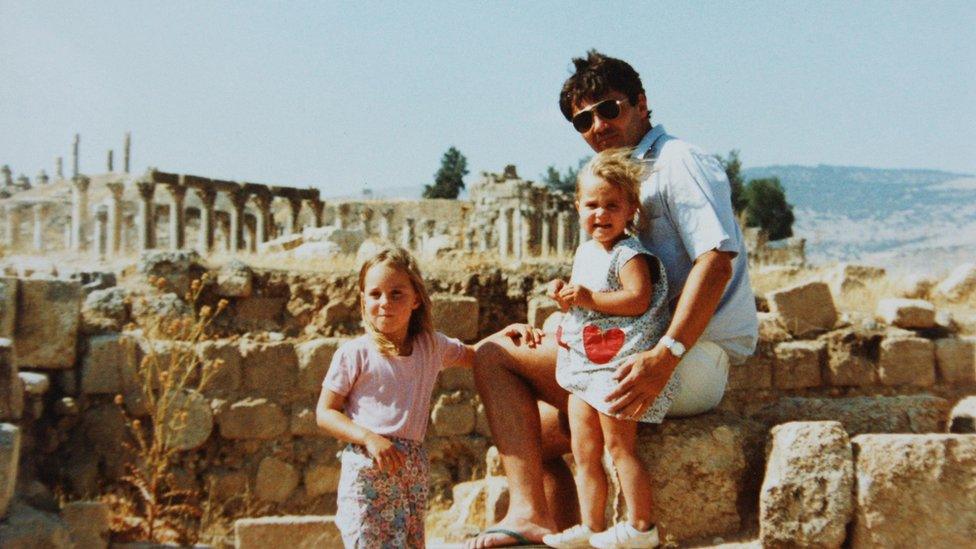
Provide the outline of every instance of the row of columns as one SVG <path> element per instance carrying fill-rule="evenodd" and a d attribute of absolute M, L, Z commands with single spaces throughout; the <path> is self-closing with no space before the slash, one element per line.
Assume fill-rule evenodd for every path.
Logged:
<path fill-rule="evenodd" d="M 533 234 L 528 211 L 519 207 L 500 208 L 496 223 L 496 228 L 498 251 L 499 256 L 503 258 L 514 256 L 517 260 L 529 255 Z M 554 213 L 544 214 L 537 218 L 540 225 L 539 255 L 545 257 L 553 254 L 552 244 L 553 224 L 555 227 L 555 255 L 564 255 L 574 243 L 570 242 L 573 218 L 566 210 Z"/>

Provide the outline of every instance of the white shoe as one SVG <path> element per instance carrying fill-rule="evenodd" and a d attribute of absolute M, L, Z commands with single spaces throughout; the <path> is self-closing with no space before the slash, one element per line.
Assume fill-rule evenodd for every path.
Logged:
<path fill-rule="evenodd" d="M 595 534 L 589 538 L 589 544 L 598 549 L 640 549 L 657 547 L 660 543 L 657 528 L 653 527 L 647 531 L 639 531 L 628 522 L 620 522 L 606 531 Z"/>
<path fill-rule="evenodd" d="M 591 547 L 589 541 L 594 532 L 587 526 L 579 524 L 558 533 L 545 535 L 542 539 L 543 543 L 550 547 L 558 549 L 587 549 Z"/>

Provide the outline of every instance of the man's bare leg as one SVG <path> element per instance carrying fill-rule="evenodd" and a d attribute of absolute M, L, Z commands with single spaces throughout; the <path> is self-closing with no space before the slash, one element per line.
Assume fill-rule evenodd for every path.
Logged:
<path fill-rule="evenodd" d="M 580 510 L 575 480 L 572 472 L 562 456 L 570 451 L 570 434 L 566 408 L 561 410 L 545 402 L 538 402 L 542 430 L 543 478 L 545 494 L 548 508 L 556 525 L 556 530 L 561 531 L 580 523 Z"/>
<path fill-rule="evenodd" d="M 509 485 L 510 505 L 505 517 L 496 527 L 516 532 L 533 541 L 540 541 L 543 535 L 556 531 L 559 526 L 554 517 L 554 509 L 547 500 L 547 491 L 554 497 L 566 497 L 565 488 L 557 488 L 567 478 L 572 491 L 572 477 L 562 472 L 553 458 L 569 451 L 567 430 L 559 424 L 559 411 L 566 412 L 567 393 L 555 382 L 556 344 L 553 335 L 547 335 L 539 345 L 530 348 L 524 341 L 514 342 L 505 336 L 497 336 L 479 345 L 474 375 L 479 394 L 485 406 L 494 442 L 499 451 Z M 467 544 L 469 548 L 494 547 L 512 545 L 517 541 L 501 533 L 483 535 Z M 539 399 L 550 405 L 542 407 L 545 421 L 540 416 Z"/>

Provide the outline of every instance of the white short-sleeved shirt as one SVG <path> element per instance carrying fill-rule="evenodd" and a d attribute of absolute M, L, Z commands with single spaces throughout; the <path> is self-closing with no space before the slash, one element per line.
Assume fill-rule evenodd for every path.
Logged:
<path fill-rule="evenodd" d="M 346 397 L 345 412 L 353 422 L 380 435 L 423 441 L 428 423 L 431 396 L 439 371 L 461 359 L 466 347 L 458 340 L 436 332 L 427 336 L 418 336 L 410 356 L 391 356 L 382 354 L 369 335 L 360 336 L 343 344 L 335 353 L 323 383 L 324 388 Z"/>
<path fill-rule="evenodd" d="M 641 188 L 642 203 L 650 223 L 639 235 L 642 244 L 663 262 L 667 273 L 670 310 L 673 311 L 695 259 L 713 249 L 736 254 L 732 261 L 733 273 L 716 311 L 700 339 L 717 343 L 726 352 L 733 363 L 741 362 L 754 352 L 758 337 L 758 323 L 754 297 L 749 278 L 747 250 L 731 206 L 730 187 L 725 171 L 716 158 L 666 133 L 663 125 L 655 125 L 642 139 L 635 149 L 635 157 L 649 161 L 651 169 Z"/>

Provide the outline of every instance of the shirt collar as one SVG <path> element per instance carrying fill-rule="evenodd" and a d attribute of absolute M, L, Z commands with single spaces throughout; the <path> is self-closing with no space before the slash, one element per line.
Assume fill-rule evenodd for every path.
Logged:
<path fill-rule="evenodd" d="M 634 157 L 642 159 L 653 159 L 657 153 L 655 145 L 660 138 L 666 134 L 665 128 L 661 124 L 657 124 L 650 129 L 644 136 L 635 148 Z"/>

